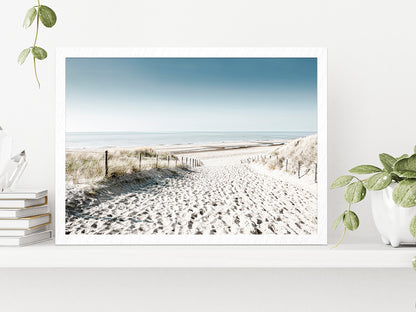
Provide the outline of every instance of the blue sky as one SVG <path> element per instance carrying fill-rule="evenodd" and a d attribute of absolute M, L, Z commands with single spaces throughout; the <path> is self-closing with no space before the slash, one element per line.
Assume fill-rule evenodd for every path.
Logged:
<path fill-rule="evenodd" d="M 317 58 L 66 58 L 66 112 L 67 132 L 112 131 L 146 131 L 150 132 L 179 131 L 317 131 Z"/>

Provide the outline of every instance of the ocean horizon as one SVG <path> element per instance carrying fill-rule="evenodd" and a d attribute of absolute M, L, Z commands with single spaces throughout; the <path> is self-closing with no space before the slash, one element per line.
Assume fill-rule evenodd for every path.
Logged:
<path fill-rule="evenodd" d="M 104 148 L 123 147 L 156 146 L 170 145 L 191 144 L 226 143 L 244 141 L 256 141 L 283 140 L 294 139 L 314 134 L 317 132 L 280 131 L 185 131 L 183 132 L 66 132 L 66 149 L 73 149 Z"/>

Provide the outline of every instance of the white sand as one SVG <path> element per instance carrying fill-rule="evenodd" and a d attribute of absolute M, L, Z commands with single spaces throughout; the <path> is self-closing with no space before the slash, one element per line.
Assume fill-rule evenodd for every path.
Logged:
<path fill-rule="evenodd" d="M 98 189 L 93 196 L 85 195 L 80 186 L 72 186 L 67 189 L 67 197 L 74 207 L 67 209 L 67 217 L 66 228 L 67 234 L 251 234 L 309 234 L 317 232 L 317 199 L 315 190 L 304 186 L 295 180 L 283 178 L 241 161 L 256 155 L 263 155 L 276 150 L 275 146 L 267 146 L 188 153 L 182 147 L 182 153 L 178 156 L 197 158 L 203 161 L 204 165 L 190 170 L 179 170 L 177 175 L 159 169 L 159 177 L 152 176 L 147 182 L 127 183 L 123 182 L 115 187 Z"/>

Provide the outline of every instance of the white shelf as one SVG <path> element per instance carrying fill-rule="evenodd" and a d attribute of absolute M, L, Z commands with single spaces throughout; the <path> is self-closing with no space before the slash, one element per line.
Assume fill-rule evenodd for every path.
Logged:
<path fill-rule="evenodd" d="M 411 260 L 416 254 L 416 248 L 394 248 L 380 244 L 368 245 L 351 245 L 345 244 L 332 251 L 329 246 L 57 246 L 50 242 L 24 247 L 0 247 L 0 268 L 411 268 Z"/>

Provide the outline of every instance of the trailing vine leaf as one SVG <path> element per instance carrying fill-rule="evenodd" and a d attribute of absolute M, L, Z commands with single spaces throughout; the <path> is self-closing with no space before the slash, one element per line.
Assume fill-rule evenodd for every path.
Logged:
<path fill-rule="evenodd" d="M 359 202 L 365 198 L 366 194 L 366 189 L 361 181 L 356 181 L 358 182 L 351 183 L 347 188 L 344 194 L 344 197 L 347 202 L 351 204 Z"/>
<path fill-rule="evenodd" d="M 333 188 L 337 188 L 342 187 L 347 185 L 351 182 L 354 177 L 354 176 L 349 175 L 345 175 L 338 178 L 333 182 L 330 188 L 333 189 Z"/>
<path fill-rule="evenodd" d="M 36 31 L 35 35 L 34 42 L 31 48 L 23 50 L 19 55 L 17 60 L 19 64 L 23 64 L 25 61 L 29 53 L 32 52 L 33 56 L 33 61 L 35 78 L 37 83 L 40 89 L 40 83 L 37 71 L 36 59 L 41 60 L 45 59 L 47 56 L 47 52 L 43 48 L 37 47 L 37 43 L 39 31 L 39 27 L 40 23 L 49 28 L 55 26 L 57 19 L 57 17 L 54 11 L 50 8 L 46 6 L 40 4 L 40 0 L 36 0 L 37 5 L 28 10 L 23 23 L 23 28 L 29 28 L 36 18 Z"/>
<path fill-rule="evenodd" d="M 32 49 L 32 53 L 35 58 L 41 60 L 45 59 L 47 56 L 47 51 L 40 47 L 33 47 Z"/>
<path fill-rule="evenodd" d="M 356 174 L 369 174 L 379 172 L 383 171 L 381 169 L 375 166 L 371 165 L 359 165 L 349 170 L 349 172 Z"/>
<path fill-rule="evenodd" d="M 394 189 L 393 192 L 393 199 L 395 203 L 399 206 L 404 207 L 411 207 L 416 206 L 416 179 L 407 179 L 409 180 L 404 180 L 399 183 L 398 184 Z"/>
<path fill-rule="evenodd" d="M 27 48 L 27 49 L 22 50 L 18 57 L 18 64 L 21 65 L 25 62 L 26 59 L 30 52 L 31 48 Z"/>
<path fill-rule="evenodd" d="M 392 172 L 393 168 L 394 165 L 397 160 L 396 159 L 396 158 L 386 153 L 381 153 L 383 154 L 379 154 L 379 157 L 380 161 L 385 169 L 386 170 L 389 172 Z"/>
<path fill-rule="evenodd" d="M 37 14 L 37 11 L 35 7 L 32 7 L 32 8 L 28 10 L 24 19 L 23 26 L 25 28 L 29 28 L 33 22 Z"/>
<path fill-rule="evenodd" d="M 416 215 L 412 218 L 409 228 L 410 232 L 412 235 L 412 236 L 416 238 Z"/>
<path fill-rule="evenodd" d="M 359 228 L 359 219 L 357 215 L 352 211 L 346 211 L 343 218 L 343 223 L 348 230 L 353 231 Z"/>
<path fill-rule="evenodd" d="M 57 20 L 57 17 L 54 11 L 50 8 L 46 6 L 42 5 L 39 8 L 39 13 L 40 19 L 43 25 L 49 28 L 54 26 Z"/>
<path fill-rule="evenodd" d="M 343 220 L 345 214 L 345 210 L 333 223 L 332 228 L 335 230 L 338 226 L 341 221 L 342 220 Z"/>
<path fill-rule="evenodd" d="M 391 174 L 386 171 L 384 172 L 376 173 L 365 181 L 364 184 L 367 189 L 376 191 L 384 189 L 391 184 L 392 180 L 392 178 Z"/>

